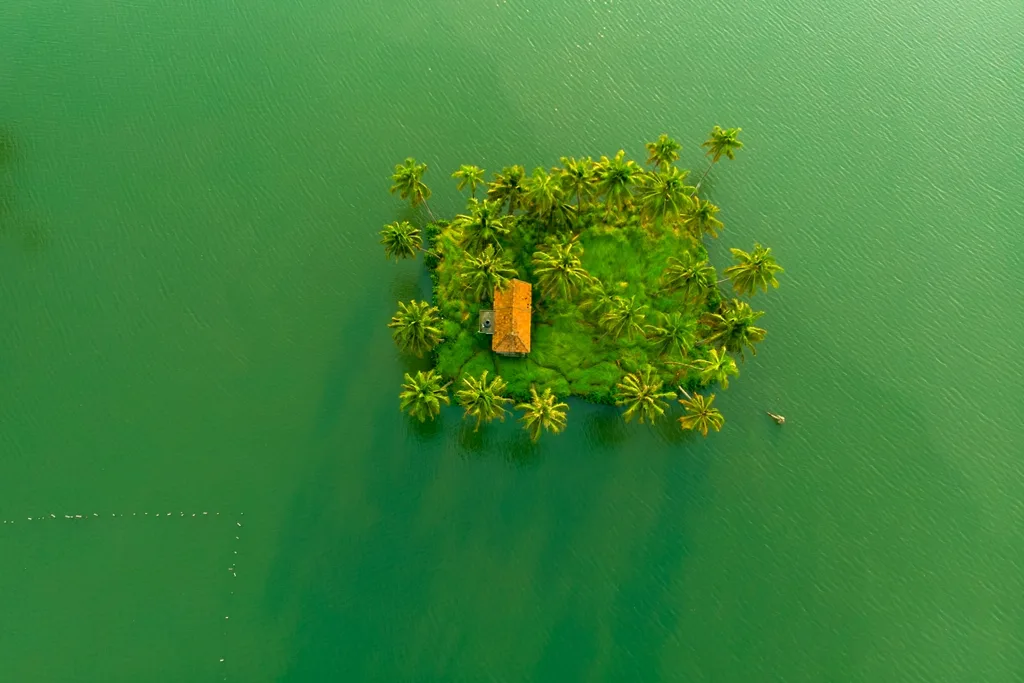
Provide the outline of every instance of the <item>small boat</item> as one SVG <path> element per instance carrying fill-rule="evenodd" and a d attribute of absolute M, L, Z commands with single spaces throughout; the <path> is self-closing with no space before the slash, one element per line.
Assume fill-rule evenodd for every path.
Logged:
<path fill-rule="evenodd" d="M 769 416 L 779 425 L 785 424 L 785 417 L 771 412 L 770 411 L 766 411 Z"/>

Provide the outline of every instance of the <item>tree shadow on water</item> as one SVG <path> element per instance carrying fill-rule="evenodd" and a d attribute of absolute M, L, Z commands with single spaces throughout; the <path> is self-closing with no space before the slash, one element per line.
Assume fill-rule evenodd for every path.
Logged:
<path fill-rule="evenodd" d="M 541 450 L 538 443 L 531 440 L 524 429 L 515 434 L 501 445 L 501 455 L 507 463 L 521 469 L 534 469 L 538 467 L 541 461 Z M 542 437 L 551 435 L 542 435 Z"/>

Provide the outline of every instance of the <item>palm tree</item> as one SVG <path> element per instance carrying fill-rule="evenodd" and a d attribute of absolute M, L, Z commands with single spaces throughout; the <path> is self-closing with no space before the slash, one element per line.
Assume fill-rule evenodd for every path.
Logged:
<path fill-rule="evenodd" d="M 632 189 L 641 173 L 641 169 L 634 161 L 625 159 L 625 154 L 624 150 L 619 150 L 615 157 L 610 159 L 604 155 L 595 166 L 598 193 L 606 197 L 606 203 L 609 208 L 613 206 L 622 209 L 632 197 Z"/>
<path fill-rule="evenodd" d="M 743 147 L 743 143 L 738 140 L 738 135 L 742 128 L 734 128 L 724 129 L 719 126 L 715 125 L 708 139 L 701 146 L 707 148 L 706 156 L 711 156 L 711 161 L 696 187 L 698 191 L 703 181 L 714 165 L 724 155 L 730 160 L 734 159 L 735 152 Z"/>
<path fill-rule="evenodd" d="M 706 335 L 702 341 L 703 343 L 723 346 L 731 353 L 739 353 L 741 358 L 744 358 L 744 350 L 748 348 L 756 355 L 755 344 L 763 341 L 767 333 L 764 329 L 755 326 L 754 323 L 765 313 L 761 311 L 753 311 L 749 304 L 736 298 L 728 302 L 724 302 L 717 313 L 707 313 L 701 317 L 700 322 L 706 329 Z"/>
<path fill-rule="evenodd" d="M 538 166 L 534 171 L 531 177 L 524 181 L 525 193 L 525 199 L 533 212 L 542 219 L 548 219 L 554 209 L 562 200 L 562 190 L 556 177 Z"/>
<path fill-rule="evenodd" d="M 719 382 L 723 389 L 728 389 L 728 376 L 739 374 L 735 361 L 729 356 L 724 348 L 710 348 L 708 359 L 698 359 L 692 362 L 693 367 L 698 371 L 702 384 L 706 386 L 712 382 Z"/>
<path fill-rule="evenodd" d="M 505 167 L 501 173 L 495 173 L 493 181 L 489 184 L 487 194 L 489 199 L 499 202 L 499 207 L 508 201 L 508 214 L 512 216 L 525 191 L 524 183 L 525 175 L 525 169 L 519 165 L 509 166 Z"/>
<path fill-rule="evenodd" d="M 608 293 L 602 283 L 596 277 L 591 279 L 585 291 L 585 297 L 580 305 L 580 309 L 591 313 L 597 316 L 600 316 L 614 305 L 614 297 Z"/>
<path fill-rule="evenodd" d="M 408 304 L 399 301 L 399 309 L 388 323 L 388 327 L 393 329 L 393 337 L 400 350 L 412 353 L 419 357 L 430 351 L 440 342 L 442 335 L 440 318 L 438 309 L 423 301 L 411 300 Z"/>
<path fill-rule="evenodd" d="M 678 218 L 690 205 L 689 195 L 693 189 L 685 184 L 685 179 L 688 173 L 673 166 L 664 170 L 648 175 L 640 191 L 639 199 L 645 214 L 651 218 L 659 220 Z"/>
<path fill-rule="evenodd" d="M 419 230 L 406 221 L 387 224 L 381 231 L 381 244 L 385 247 L 386 258 L 393 258 L 397 261 L 403 258 L 414 258 L 419 250 L 422 250 L 422 237 Z"/>
<path fill-rule="evenodd" d="M 458 180 L 457 189 L 462 192 L 468 185 L 471 191 L 471 197 L 475 199 L 475 192 L 477 187 L 485 183 L 484 176 L 484 170 L 474 165 L 461 165 L 459 169 L 452 174 L 452 178 Z"/>
<path fill-rule="evenodd" d="M 488 245 L 479 255 L 475 256 L 467 253 L 461 267 L 461 274 L 464 281 L 464 286 L 480 301 L 487 301 L 491 300 L 495 288 L 505 288 L 510 278 L 517 277 L 517 272 L 508 260 L 496 253 L 492 245 Z"/>
<path fill-rule="evenodd" d="M 637 372 L 628 374 L 623 378 L 622 382 L 617 384 L 618 394 L 615 405 L 626 406 L 623 416 L 628 423 L 635 415 L 641 424 L 646 422 L 651 424 L 664 413 L 668 406 L 666 399 L 672 400 L 677 396 L 674 392 L 661 390 L 663 383 L 650 365 L 646 365 Z"/>
<path fill-rule="evenodd" d="M 721 413 L 713 405 L 715 393 L 706 398 L 699 394 L 691 395 L 680 387 L 681 391 L 685 397 L 678 400 L 683 407 L 686 413 L 678 419 L 682 430 L 698 430 L 705 438 L 708 434 L 709 430 L 720 431 L 725 421 Z"/>
<path fill-rule="evenodd" d="M 669 264 L 663 273 L 661 278 L 662 286 L 669 291 L 681 290 L 685 301 L 701 302 L 710 290 L 716 285 L 714 268 L 710 264 L 707 259 L 698 260 L 691 251 L 687 251 L 679 258 L 671 257 L 667 260 Z"/>
<path fill-rule="evenodd" d="M 458 214 L 452 222 L 452 226 L 460 230 L 462 236 L 459 244 L 467 251 L 473 253 L 480 253 L 488 246 L 492 246 L 496 249 L 501 250 L 500 239 L 509 233 L 509 218 L 501 214 L 501 206 L 500 202 L 485 200 L 481 201 L 471 198 L 467 204 L 467 214 Z"/>
<path fill-rule="evenodd" d="M 562 168 L 560 172 L 560 179 L 563 190 L 568 193 L 576 195 L 577 207 L 582 207 L 585 199 L 589 199 L 594 190 L 595 180 L 595 166 L 593 160 L 589 157 L 578 159 L 571 157 L 561 157 Z"/>
<path fill-rule="evenodd" d="M 459 403 L 464 409 L 464 418 L 476 417 L 475 432 L 482 422 L 490 422 L 495 419 L 504 420 L 506 412 L 505 404 L 512 403 L 512 399 L 508 398 L 503 395 L 507 387 L 506 382 L 497 375 L 489 384 L 487 380 L 488 371 L 484 370 L 479 379 L 468 377 L 463 378 L 464 388 L 455 393 Z"/>
<path fill-rule="evenodd" d="M 695 340 L 696 321 L 691 317 L 687 317 L 677 312 L 666 314 L 658 312 L 659 325 L 647 325 L 645 329 L 647 338 L 652 342 L 659 353 L 665 355 L 676 355 L 682 358 L 693 347 Z"/>
<path fill-rule="evenodd" d="M 731 281 L 736 292 L 741 295 L 752 295 L 759 289 L 767 293 L 769 285 L 777 289 L 779 284 L 774 274 L 784 272 L 785 270 L 777 264 L 771 253 L 771 249 L 755 243 L 753 252 L 749 253 L 735 248 L 729 249 L 736 264 L 725 269 L 724 273 Z"/>
<path fill-rule="evenodd" d="M 560 433 L 566 427 L 566 413 L 568 405 L 562 402 L 557 402 L 550 388 L 546 388 L 542 394 L 538 395 L 535 387 L 531 386 L 531 401 L 517 405 L 515 409 L 524 411 L 521 421 L 535 443 L 545 429 L 553 433 Z"/>
<path fill-rule="evenodd" d="M 705 233 L 716 239 L 719 231 L 724 228 L 723 223 L 716 218 L 719 208 L 711 203 L 693 195 L 684 216 L 683 223 L 695 241 L 700 241 Z"/>
<path fill-rule="evenodd" d="M 402 386 L 403 390 L 400 394 L 400 409 L 424 423 L 428 417 L 431 421 L 440 413 L 440 403 L 450 404 L 447 388 L 451 382 L 441 385 L 442 377 L 433 369 L 426 372 L 418 371 L 414 377 L 406 372 L 404 376 L 405 382 Z"/>
<path fill-rule="evenodd" d="M 564 244 L 556 244 L 543 251 L 538 251 L 533 254 L 534 275 L 542 294 L 546 297 L 556 296 L 564 300 L 571 300 L 582 287 L 591 281 L 591 277 L 582 266 L 579 256 L 583 250 L 575 238 Z M 572 250 L 578 247 L 577 254 Z"/>
<path fill-rule="evenodd" d="M 647 306 L 637 303 L 633 295 L 628 300 L 619 296 L 614 297 L 612 307 L 600 319 L 601 326 L 616 340 L 625 333 L 628 339 L 632 339 L 635 332 L 643 334 L 643 323 Z"/>
<path fill-rule="evenodd" d="M 422 179 L 427 168 L 427 164 L 419 164 L 413 157 L 408 157 L 403 164 L 396 164 L 392 178 L 393 184 L 390 189 L 391 194 L 398 192 L 403 200 L 409 200 L 414 208 L 422 203 L 427 209 L 433 221 L 434 217 L 426 201 L 431 197 L 431 192 Z"/>
<path fill-rule="evenodd" d="M 679 152 L 682 146 L 675 140 L 663 132 L 655 142 L 648 142 L 645 146 L 648 152 L 647 164 L 658 168 L 664 171 L 679 158 Z"/>

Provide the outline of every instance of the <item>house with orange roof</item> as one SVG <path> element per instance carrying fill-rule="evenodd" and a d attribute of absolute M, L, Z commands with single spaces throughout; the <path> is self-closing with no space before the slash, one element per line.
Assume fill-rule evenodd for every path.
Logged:
<path fill-rule="evenodd" d="M 487 325 L 493 329 L 492 344 L 492 351 L 505 356 L 524 356 L 531 351 L 532 284 L 516 279 L 511 279 L 504 290 L 495 287 L 494 296 L 493 322 Z"/>

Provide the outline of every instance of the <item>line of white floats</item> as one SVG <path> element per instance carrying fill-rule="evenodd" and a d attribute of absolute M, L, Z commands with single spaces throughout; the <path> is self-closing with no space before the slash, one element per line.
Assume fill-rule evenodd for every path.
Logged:
<path fill-rule="evenodd" d="M 149 512 L 140 513 L 131 513 L 131 515 L 112 513 L 110 516 L 115 518 L 120 517 L 131 516 L 176 517 L 170 512 L 165 514 L 159 513 L 155 513 L 151 516 Z M 63 519 L 72 520 L 81 519 L 99 518 L 103 516 L 97 513 L 90 514 L 62 515 Z M 221 516 L 220 512 L 211 513 L 207 512 L 195 513 L 190 514 L 183 512 L 179 512 L 178 518 L 192 517 L 215 516 Z M 44 521 L 52 519 L 61 519 L 57 514 L 52 514 L 33 517 L 25 517 L 26 521 Z M 9 520 L 2 520 L 2 524 L 13 524 L 19 520 L 11 519 Z M 242 526 L 241 522 L 236 522 L 237 526 Z M 239 513 L 239 515 L 244 515 L 244 513 Z"/>

